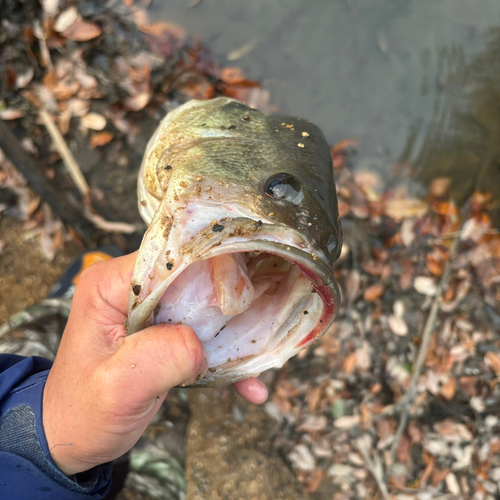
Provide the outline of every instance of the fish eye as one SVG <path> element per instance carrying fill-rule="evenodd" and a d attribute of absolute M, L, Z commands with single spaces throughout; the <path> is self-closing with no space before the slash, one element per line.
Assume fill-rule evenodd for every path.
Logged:
<path fill-rule="evenodd" d="M 278 173 L 269 178 L 266 183 L 264 193 L 269 197 L 278 200 L 288 201 L 297 204 L 301 202 L 303 198 L 300 182 L 296 178 L 289 174 L 285 173 Z"/>

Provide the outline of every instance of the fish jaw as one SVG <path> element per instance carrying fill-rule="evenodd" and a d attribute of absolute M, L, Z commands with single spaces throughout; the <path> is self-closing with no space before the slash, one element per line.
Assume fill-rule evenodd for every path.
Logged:
<path fill-rule="evenodd" d="M 327 331 L 333 320 L 338 307 L 340 294 L 331 269 L 322 255 L 317 253 L 299 232 L 247 214 L 238 206 L 206 206 L 202 204 L 188 204 L 172 213 L 166 197 L 159 205 L 142 242 L 132 280 L 129 301 L 129 335 L 153 324 L 179 322 L 192 326 L 204 344 L 209 356 L 209 372 L 196 386 L 228 384 L 258 374 L 267 369 L 281 367 L 287 360 Z M 210 266 L 215 259 L 242 254 L 253 258 L 282 259 L 292 265 L 272 295 L 265 291 L 242 314 L 224 315 L 211 298 L 210 281 L 214 274 L 207 274 L 205 281 L 209 287 L 202 294 L 188 283 L 183 284 L 183 277 L 197 266 Z M 201 309 L 179 310 L 175 302 L 176 293 L 183 293 L 187 303 L 202 304 Z"/>

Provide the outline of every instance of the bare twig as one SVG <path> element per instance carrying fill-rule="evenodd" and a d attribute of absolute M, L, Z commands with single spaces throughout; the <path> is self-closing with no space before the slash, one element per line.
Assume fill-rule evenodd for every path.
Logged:
<path fill-rule="evenodd" d="M 440 300 L 448 284 L 450 278 L 453 260 L 457 255 L 460 239 L 455 238 L 450 250 L 450 255 L 446 263 L 442 278 L 437 290 L 422 334 L 422 339 L 419 351 L 412 372 L 413 372 L 409 387 L 406 393 L 400 400 L 397 405 L 401 410 L 400 420 L 396 435 L 391 448 L 391 467 L 394 463 L 398 447 L 402 436 L 406 428 L 410 414 L 413 401 L 416 394 L 416 387 L 428 352 L 429 346 L 436 324 Z"/>
<path fill-rule="evenodd" d="M 87 205 L 89 205 L 90 201 L 89 197 L 90 193 L 89 187 L 77 162 L 68 147 L 61 133 L 57 127 L 49 113 L 45 110 L 41 108 L 39 115 L 49 134 L 54 144 L 54 146 L 62 158 L 68 172 Z"/>
<path fill-rule="evenodd" d="M 126 234 L 131 234 L 135 232 L 138 228 L 133 224 L 121 222 L 107 221 L 99 215 L 86 210 L 85 215 L 88 219 L 94 223 L 96 227 L 106 232 L 112 232 Z"/>
<path fill-rule="evenodd" d="M 85 216 L 98 228 L 107 232 L 113 232 L 126 234 L 130 234 L 136 231 L 136 226 L 132 224 L 121 222 L 107 221 L 102 217 L 95 213 L 90 201 L 90 189 L 82 172 L 76 160 L 68 147 L 64 138 L 50 115 L 45 109 L 40 109 L 39 115 L 49 134 L 53 142 L 54 146 L 62 158 L 67 170 L 76 186 L 82 196 L 85 207 Z"/>
<path fill-rule="evenodd" d="M 363 456 L 366 464 L 373 476 L 381 493 L 384 500 L 390 500 L 390 498 L 387 485 L 384 479 L 383 469 L 381 460 L 376 449 L 373 450 L 373 460 L 369 454 L 369 450 L 370 446 L 368 442 L 370 436 L 366 434 L 356 440 L 356 446 Z"/>

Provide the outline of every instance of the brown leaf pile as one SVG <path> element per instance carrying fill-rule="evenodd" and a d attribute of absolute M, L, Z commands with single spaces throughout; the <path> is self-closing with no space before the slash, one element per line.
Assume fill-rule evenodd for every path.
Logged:
<path fill-rule="evenodd" d="M 369 459 L 379 458 L 382 464 L 381 480 L 387 484 L 391 498 L 402 500 L 436 498 L 493 498 L 499 494 L 500 464 L 499 421 L 500 401 L 500 233 L 494 229 L 489 213 L 494 204 L 488 195 L 476 192 L 461 211 L 447 197 L 447 183 L 440 179 L 424 200 L 411 197 L 405 187 L 384 190 L 381 180 L 372 172 L 354 173 L 343 165 L 337 168 L 337 186 L 345 236 L 344 250 L 335 270 L 343 292 L 343 302 L 335 324 L 320 341 L 288 363 L 275 382 L 275 393 L 265 409 L 280 424 L 273 444 L 286 453 L 294 470 L 309 491 L 334 492 L 333 499 L 381 498 L 374 476 L 374 464 L 368 464 L 362 451 L 368 449 Z M 390 450 L 395 438 L 399 419 L 396 403 L 407 391 L 426 319 L 454 238 L 460 238 L 459 253 L 452 264 L 452 274 L 439 305 L 440 310 L 411 411 L 410 423 L 397 448 L 396 462 L 392 464 Z M 334 160 L 345 147 L 341 142 L 333 151 Z"/>

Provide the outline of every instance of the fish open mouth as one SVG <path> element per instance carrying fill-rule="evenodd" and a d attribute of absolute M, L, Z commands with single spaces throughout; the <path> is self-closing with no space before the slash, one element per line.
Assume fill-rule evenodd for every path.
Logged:
<path fill-rule="evenodd" d="M 183 245 L 173 249 L 154 247 L 156 255 L 154 266 L 136 268 L 132 282 L 129 334 L 153 324 L 186 324 L 192 327 L 204 345 L 209 357 L 209 372 L 198 384 L 205 385 L 234 382 L 243 378 L 257 375 L 267 369 L 282 366 L 285 361 L 323 333 L 331 325 L 338 305 L 339 293 L 332 271 L 323 260 L 311 253 L 298 233 L 276 226 L 240 217 L 223 219 L 207 226 Z M 140 251 L 148 253 L 147 234 Z M 138 261 L 152 261 L 139 255 Z"/>

